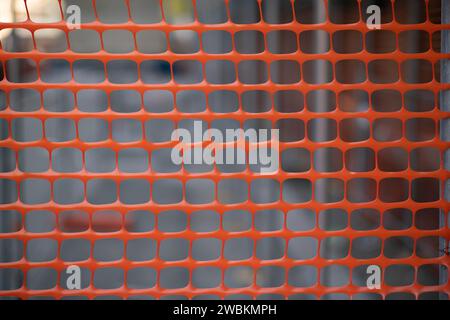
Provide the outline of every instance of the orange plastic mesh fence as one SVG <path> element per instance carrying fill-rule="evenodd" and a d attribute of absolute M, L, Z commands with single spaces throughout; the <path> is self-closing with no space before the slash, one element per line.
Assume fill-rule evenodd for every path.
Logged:
<path fill-rule="evenodd" d="M 414 298 L 448 298 L 449 182 L 449 108 L 448 48 L 444 45 L 450 25 L 441 23 L 442 1 L 306 0 L 110 1 L 45 1 L 44 15 L 37 15 L 35 1 L 24 0 L 14 6 L 27 8 L 23 21 L 0 22 L 0 31 L 19 34 L 13 47 L 8 45 L 12 35 L 2 37 L 0 80 L 0 164 L 0 249 L 0 295 L 21 298 L 114 297 L 261 298 Z M 249 165 L 229 170 L 218 165 L 194 169 L 186 165 L 164 167 L 165 157 L 154 156 L 176 145 L 169 137 L 175 127 L 191 128 L 194 119 L 210 127 L 230 126 L 280 129 L 280 169 L 261 175 Z M 75 264 L 82 270 L 82 289 L 68 290 L 66 269 Z M 370 264 L 382 267 L 382 288 L 368 289 L 366 283 Z M 375 4 L 381 8 L 381 29 L 371 30 L 366 23 L 368 6 Z M 80 5 L 81 29 L 73 29 L 63 20 L 48 21 L 50 13 L 70 19 L 76 11 L 72 4 Z"/>

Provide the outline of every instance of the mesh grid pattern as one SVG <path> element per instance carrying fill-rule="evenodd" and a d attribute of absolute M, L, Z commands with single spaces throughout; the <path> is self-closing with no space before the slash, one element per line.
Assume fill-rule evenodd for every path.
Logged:
<path fill-rule="evenodd" d="M 64 21 L 37 22 L 29 9 L 26 21 L 0 24 L 0 29 L 21 29 L 30 32 L 31 45 L 11 53 L 2 42 L 1 71 L 2 107 L 0 125 L 2 166 L 0 176 L 1 205 L 4 229 L 0 233 L 3 248 L 17 248 L 0 257 L 0 279 L 19 279 L 10 286 L 5 280 L 0 287 L 0 295 L 27 299 L 33 297 L 114 297 L 323 298 L 415 298 L 448 296 L 448 256 L 442 251 L 449 243 L 448 146 L 449 81 L 441 71 L 450 54 L 441 45 L 441 34 L 450 27 L 440 22 L 440 1 L 346 1 L 287 1 L 174 1 L 180 4 L 171 8 L 166 1 L 147 1 L 151 9 L 143 19 L 138 13 L 138 0 L 110 1 L 119 19 L 113 22 L 96 1 L 66 1 L 93 8 L 80 30 L 69 30 Z M 220 126 L 221 119 L 239 127 L 280 128 L 280 169 L 261 177 L 248 166 L 228 171 L 217 166 L 199 169 L 185 166 L 166 167 L 163 154 L 174 145 L 169 136 L 174 127 L 190 127 L 196 118 L 207 127 Z M 65 289 L 64 270 L 74 263 L 83 269 L 83 289 L 75 291 Z M 383 269 L 382 289 L 370 291 L 365 286 L 365 266 L 376 264 Z M 60 29 L 61 46 L 44 51 L 36 34 L 42 29 Z M 364 11 L 369 4 L 382 4 L 382 30 L 368 30 Z M 58 1 L 60 13 L 64 17 L 63 2 Z M 176 37 L 189 40 L 181 46 Z M 48 248 L 46 252 L 39 251 L 39 244 Z M 128 45 L 117 46 L 117 39 Z"/>

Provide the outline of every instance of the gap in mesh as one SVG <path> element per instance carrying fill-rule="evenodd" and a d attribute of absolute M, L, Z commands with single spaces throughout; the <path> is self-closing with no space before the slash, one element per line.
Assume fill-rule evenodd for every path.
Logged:
<path fill-rule="evenodd" d="M 363 90 L 345 90 L 339 93 L 339 107 L 342 111 L 347 112 L 363 112 L 368 110 L 369 106 L 369 97 L 367 92 Z"/>
<path fill-rule="evenodd" d="M 147 180 L 143 179 L 129 179 L 121 181 L 120 186 L 120 199 L 121 203 L 129 205 L 141 204 L 146 203 L 150 200 L 150 184 Z"/>
<path fill-rule="evenodd" d="M 242 54 L 255 54 L 263 52 L 265 49 L 265 42 L 263 33 L 259 31 L 253 30 L 247 30 L 245 31 L 239 31 L 234 35 L 235 47 L 238 52 Z"/>
<path fill-rule="evenodd" d="M 312 119 L 308 122 L 307 129 L 308 139 L 314 142 L 322 142 L 335 140 L 337 137 L 337 125 L 336 120 L 332 119 L 324 118 L 316 118 Z"/>
<path fill-rule="evenodd" d="M 31 290 L 46 290 L 54 288 L 57 284 L 57 280 L 58 274 L 56 270 L 51 268 L 45 267 L 38 267 L 29 269 L 26 275 L 26 287 Z"/>
<path fill-rule="evenodd" d="M 1 37 L 1 45 L 3 50 L 9 52 L 26 52 L 30 51 L 34 49 L 33 37 L 32 32 L 28 30 L 23 28 L 6 28 L 2 30 L 2 34 L 9 35 L 6 37 Z"/>
<path fill-rule="evenodd" d="M 183 197 L 182 188 L 182 182 L 176 179 L 161 179 L 154 182 L 152 197 L 154 201 L 159 204 L 172 204 L 181 202 Z"/>
<path fill-rule="evenodd" d="M 61 232 L 68 233 L 74 233 L 83 232 L 88 230 L 90 225 L 90 220 L 89 216 L 85 211 L 79 210 L 68 210 L 64 211 L 61 211 L 58 216 L 58 228 Z"/>
<path fill-rule="evenodd" d="M 192 179 L 187 182 L 185 186 L 186 190 L 186 202 L 193 204 L 204 204 L 213 202 L 215 198 L 215 186 L 213 181 L 209 179 Z"/>
<path fill-rule="evenodd" d="M 58 53 L 63 52 L 67 50 L 68 46 L 65 33 L 63 30 L 46 28 L 47 29 L 39 29 L 34 32 L 34 38 L 36 43 L 36 47 L 39 51 L 43 52 L 52 53 Z"/>
<path fill-rule="evenodd" d="M 333 178 L 322 178 L 317 180 L 316 180 L 314 188 L 315 192 L 315 200 L 321 203 L 333 203 L 338 202 L 343 200 L 344 196 L 344 182 L 341 180 Z"/>
<path fill-rule="evenodd" d="M 168 173 L 177 172 L 181 170 L 181 165 L 174 164 L 171 157 L 173 148 L 159 148 L 161 149 L 156 149 L 152 151 L 151 156 L 151 169 L 158 173 Z"/>
<path fill-rule="evenodd" d="M 401 74 L 403 81 L 412 84 L 427 83 L 433 81 L 433 67 L 431 62 L 427 60 L 423 59 L 411 59 L 404 61 L 401 65 Z M 436 78 L 439 79 L 439 77 Z"/>
<path fill-rule="evenodd" d="M 88 288 L 91 283 L 91 272 L 88 268 L 82 267 L 80 269 L 80 289 L 84 289 Z M 68 283 L 72 283 L 69 281 L 71 274 L 67 272 L 61 272 L 60 274 L 60 278 L 59 282 L 62 288 L 66 290 L 70 290 L 67 286 Z M 73 296 L 73 300 L 83 300 L 83 299 L 87 300 L 89 299 L 85 296 Z M 60 299 L 70 299 L 72 296 L 65 296 Z"/>
<path fill-rule="evenodd" d="M 331 22 L 337 24 L 349 24 L 358 22 L 360 18 L 359 15 L 359 5 L 357 0 L 330 0 L 328 3 L 328 16 Z"/>
<path fill-rule="evenodd" d="M 433 264 L 429 263 L 431 264 L 426 264 L 422 265 L 418 268 L 417 277 L 418 283 L 425 286 L 435 286 L 444 285 L 448 280 L 448 269 L 446 265 L 442 264 Z"/>
<path fill-rule="evenodd" d="M 319 227 L 324 230 L 329 231 L 334 231 L 341 230 L 347 228 L 348 222 L 348 216 L 346 211 L 342 209 L 327 209 L 319 212 Z"/>
<path fill-rule="evenodd" d="M 131 0 L 129 7 L 130 12 L 132 21 L 137 24 L 152 24 L 161 22 L 162 18 L 160 4 L 158 0 Z"/>
<path fill-rule="evenodd" d="M 96 13 L 98 18 L 102 23 L 109 24 L 115 24 L 124 23 L 129 20 L 127 4 L 122 0 L 96 0 L 95 4 L 96 6 Z"/>
<path fill-rule="evenodd" d="M 92 0 L 67 0 L 63 2 L 62 1 L 62 6 L 64 17 L 64 18 L 67 22 L 71 16 L 72 18 L 72 11 L 68 10 L 67 10 L 70 5 L 76 5 L 80 7 L 82 13 L 81 18 L 81 23 L 87 23 L 92 22 L 96 19 Z"/>
<path fill-rule="evenodd" d="M 41 238 L 43 239 L 32 239 L 27 242 L 26 249 L 26 259 L 31 262 L 41 262 L 52 261 L 57 257 L 58 245 L 57 241 L 53 239 Z"/>
<path fill-rule="evenodd" d="M 366 208 L 362 208 L 364 209 L 359 209 L 352 211 L 350 220 L 352 229 L 361 231 L 374 230 L 379 228 L 381 219 L 380 216 L 380 212 L 376 209 Z"/>
<path fill-rule="evenodd" d="M 302 111 L 304 108 L 304 97 L 302 92 L 294 90 L 281 90 L 274 93 L 273 99 L 274 101 L 275 110 L 282 113 L 293 113 Z"/>
<path fill-rule="evenodd" d="M 52 142 L 63 142 L 70 141 L 76 139 L 76 125 L 74 120 L 65 118 L 53 118 L 45 120 L 45 133 L 46 139 Z"/>
<path fill-rule="evenodd" d="M 309 150 L 301 148 L 291 148 L 282 151 L 281 156 L 281 166 L 283 171 L 288 172 L 305 172 L 311 170 L 311 156 Z"/>
<path fill-rule="evenodd" d="M 401 139 L 403 134 L 403 126 L 402 121 L 398 119 L 388 118 L 382 118 L 376 119 L 373 123 L 373 136 L 375 140 L 382 142 L 393 141 Z"/>
<path fill-rule="evenodd" d="M 176 30 L 169 33 L 170 44 L 170 48 L 172 52 L 179 54 L 191 54 L 199 51 L 200 44 L 197 32 L 190 30 Z"/>
<path fill-rule="evenodd" d="M 137 49 L 140 53 L 149 54 L 153 54 L 162 53 L 167 50 L 167 41 L 164 32 L 156 30 L 143 30 L 136 33 L 136 37 Z"/>
<path fill-rule="evenodd" d="M 39 67 L 40 71 L 40 79 L 45 82 L 50 83 L 61 83 L 71 81 L 72 75 L 69 61 L 62 59 L 46 59 L 40 61 Z"/>
<path fill-rule="evenodd" d="M 435 96 L 433 92 L 428 90 L 420 89 L 410 90 L 405 93 L 405 107 L 408 111 L 417 112 L 422 112 L 433 111 L 435 104 Z"/>
<path fill-rule="evenodd" d="M 398 259 L 410 257 L 413 253 L 414 247 L 414 242 L 412 238 L 404 236 L 392 236 L 394 237 L 387 238 L 384 242 L 384 256 L 391 259 Z"/>
<path fill-rule="evenodd" d="M 447 243 L 447 239 L 443 237 L 435 236 L 425 236 L 417 239 L 415 252 L 418 257 L 424 259 L 438 258 L 444 255 L 444 249 Z"/>
<path fill-rule="evenodd" d="M 222 244 L 221 240 L 214 238 L 203 238 L 197 239 L 192 241 L 192 252 L 191 254 L 193 259 L 197 261 L 209 261 L 216 260 L 220 257 Z"/>
<path fill-rule="evenodd" d="M 84 89 L 77 92 L 77 105 L 79 110 L 83 112 L 94 113 L 106 111 L 108 106 L 108 97 L 105 91 L 101 90 L 93 89 Z"/>
<path fill-rule="evenodd" d="M 407 31 L 404 31 L 399 34 L 399 48 L 402 52 L 409 53 L 422 53 L 428 51 L 430 48 L 430 44 L 429 33 L 423 30 L 411 30 Z"/>
<path fill-rule="evenodd" d="M 178 60 L 173 63 L 173 73 L 175 82 L 179 84 L 191 84 L 200 83 L 203 79 L 203 73 L 202 66 L 201 62 L 193 60 Z"/>
<path fill-rule="evenodd" d="M 226 260 L 233 260 L 233 261 L 250 259 L 253 254 L 254 240 L 250 238 L 231 238 L 226 240 L 225 241 L 224 251 L 223 255 Z"/>
<path fill-rule="evenodd" d="M 0 172 L 10 172 L 15 170 L 16 168 L 16 152 L 9 148 L 0 147 Z M 19 150 L 19 154 L 20 152 L 22 150 Z M 19 164 L 19 168 L 20 170 L 20 166 Z"/>
<path fill-rule="evenodd" d="M 381 24 L 391 23 L 393 19 L 392 4 L 391 0 L 362 0 L 361 5 L 362 20 L 367 23 L 368 18 L 372 16 L 373 15 L 373 11 L 368 11 L 368 7 L 374 5 L 378 6 L 380 9 L 380 19 Z"/>
<path fill-rule="evenodd" d="M 43 148 L 37 147 L 30 147 L 28 148 L 24 148 L 19 150 L 18 159 L 19 163 L 18 164 L 19 170 L 25 172 L 44 172 L 48 170 L 49 166 L 49 155 L 47 150 Z"/>
<path fill-rule="evenodd" d="M 44 179 L 33 178 L 29 178 L 21 181 L 20 186 L 20 199 L 22 203 L 34 205 L 46 203 L 50 201 L 51 195 L 51 189 L 50 182 Z"/>
<path fill-rule="evenodd" d="M 334 91 L 323 89 L 313 90 L 307 93 L 306 98 L 307 109 L 312 112 L 318 113 L 325 112 L 330 112 L 336 109 L 336 95 Z"/>
<path fill-rule="evenodd" d="M 13 233 L 17 232 L 22 229 L 22 218 L 21 213 L 15 210 L 0 210 L 1 220 L 0 229 L 0 233 Z"/>
<path fill-rule="evenodd" d="M 189 241 L 185 239 L 179 238 L 175 238 L 171 239 L 165 239 L 161 240 L 159 247 L 159 256 L 162 260 L 169 261 L 176 261 L 183 260 L 187 258 L 189 254 Z"/>
<path fill-rule="evenodd" d="M 247 112 L 254 113 L 266 112 L 271 109 L 272 103 L 271 97 L 269 92 L 261 90 L 252 90 L 250 91 L 246 91 L 241 95 L 242 105 L 243 110 Z"/>
<path fill-rule="evenodd" d="M 298 287 L 305 288 L 314 286 L 318 280 L 318 272 L 316 267 L 311 265 L 301 265 L 290 268 L 288 272 L 288 284 L 294 287 Z"/>
<path fill-rule="evenodd" d="M 278 181 L 273 179 L 254 179 L 251 183 L 251 201 L 255 203 L 267 203 L 278 202 L 280 195 L 280 185 Z"/>
<path fill-rule="evenodd" d="M 187 216 L 185 212 L 176 210 L 172 210 L 168 211 L 164 211 L 158 214 L 158 230 L 162 232 L 181 232 L 187 228 Z"/>
<path fill-rule="evenodd" d="M 126 30 L 107 30 L 102 33 L 103 43 L 103 47 L 106 52 L 115 54 L 132 52 L 134 49 L 134 39 L 133 35 L 130 31 Z"/>
<path fill-rule="evenodd" d="M 51 0 L 46 2 L 43 8 L 41 0 L 27 0 L 26 5 L 31 20 L 36 23 L 53 23 L 61 21 L 61 15 L 59 3 L 57 0 Z"/>
<path fill-rule="evenodd" d="M 416 24 L 423 23 L 427 20 L 426 13 L 426 4 L 424 0 L 399 0 L 394 2 L 395 17 L 397 22 L 401 24 Z"/>
<path fill-rule="evenodd" d="M 309 209 L 296 209 L 288 211 L 286 220 L 286 224 L 288 229 L 294 231 L 307 231 L 315 228 L 316 222 L 316 217 L 315 212 Z"/>
<path fill-rule="evenodd" d="M 298 179 L 294 178 L 292 179 L 288 179 L 284 181 L 282 186 L 283 192 L 283 201 L 290 203 L 302 203 L 310 201 L 312 197 L 312 185 L 310 181 L 305 179 Z"/>
<path fill-rule="evenodd" d="M 123 143 L 131 142 L 136 141 L 141 141 L 143 137 L 143 131 L 142 124 L 139 120 L 131 119 L 121 119 L 112 121 L 112 137 L 115 141 Z"/>
<path fill-rule="evenodd" d="M 381 90 L 377 90 L 373 92 L 371 98 L 372 104 L 372 108 L 377 112 L 395 112 L 401 110 L 402 106 L 402 96 L 400 92 L 395 90 L 387 89 L 383 89 Z"/>
<path fill-rule="evenodd" d="M 110 172 L 114 170 L 116 166 L 116 160 L 115 153 L 112 149 L 108 148 L 94 148 L 86 150 L 85 155 L 85 161 L 86 169 L 91 172 L 102 173 Z"/>
<path fill-rule="evenodd" d="M 281 142 L 291 142 L 303 140 L 305 137 L 305 125 L 302 120 L 294 119 L 280 119 L 275 123 L 276 129 L 280 130 L 279 134 L 279 138 Z"/>
<path fill-rule="evenodd" d="M 396 34 L 392 31 L 386 30 L 373 30 L 366 33 L 365 46 L 366 50 L 370 53 L 380 53 L 378 54 L 394 52 L 396 50 L 397 46 Z"/>
<path fill-rule="evenodd" d="M 87 59 L 82 60 L 78 60 L 73 63 L 74 80 L 79 83 L 102 83 L 105 79 L 105 74 L 104 65 L 101 61 L 97 60 Z"/>
<path fill-rule="evenodd" d="M 355 84 L 364 82 L 366 79 L 366 70 L 364 62 L 359 60 L 341 60 L 336 63 L 336 80 L 341 83 L 346 84 Z"/>
<path fill-rule="evenodd" d="M 84 261 L 89 259 L 91 251 L 91 244 L 89 240 L 85 239 L 80 239 L 74 238 L 76 239 L 67 239 L 62 241 L 60 251 L 60 258 L 64 261 L 72 262 L 73 261 Z M 66 274 L 66 272 L 62 272 L 62 274 Z M 82 274 L 83 276 L 83 271 Z"/>
<path fill-rule="evenodd" d="M 190 229 L 195 232 L 211 232 L 220 229 L 220 215 L 216 211 L 208 210 L 198 210 L 200 211 L 195 211 L 191 213 L 190 218 Z"/>
<path fill-rule="evenodd" d="M 286 30 L 276 30 L 274 31 L 270 31 L 267 35 L 267 43 L 268 49 L 271 53 L 278 54 L 286 54 L 293 53 L 297 51 L 297 37 L 294 31 Z"/>
<path fill-rule="evenodd" d="M 370 81 L 374 83 L 379 84 L 393 83 L 399 81 L 398 67 L 396 62 L 392 60 L 374 60 L 368 63 L 368 73 Z"/>
<path fill-rule="evenodd" d="M 371 201 L 375 200 L 376 196 L 377 188 L 376 182 L 374 179 L 366 178 L 355 178 L 347 181 L 347 198 L 350 202 L 355 203 L 371 202 Z"/>
<path fill-rule="evenodd" d="M 256 284 L 263 288 L 271 288 L 278 287 L 282 286 L 285 282 L 285 271 L 282 267 L 276 266 L 265 266 L 258 269 L 256 275 Z M 261 299 L 267 298 L 263 296 Z"/>
<path fill-rule="evenodd" d="M 414 118 L 406 121 L 406 136 L 409 141 L 415 142 L 431 140 L 435 137 L 436 133 L 436 124 L 433 119 L 423 118 Z"/>
<path fill-rule="evenodd" d="M 3 263 L 17 262 L 23 258 L 24 250 L 24 245 L 22 240 L 3 238 L 5 239 L 0 239 L 0 248 L 2 252 L 2 256 L 0 258 L 0 262 Z"/>
<path fill-rule="evenodd" d="M 330 61 L 326 60 L 316 59 L 318 60 L 309 60 L 303 63 L 303 78 L 307 84 L 320 84 L 329 83 L 333 81 L 333 69 L 332 65 Z M 341 60 L 338 64 L 342 62 Z"/>
<path fill-rule="evenodd" d="M 0 22 L 5 23 L 23 22 L 27 20 L 26 6 L 24 1 L 20 1 L 20 2 L 15 3 L 15 8 L 16 14 L 15 16 L 6 14 L 1 16 L 0 18 Z M 9 3 L 5 1 L 2 5 L 1 10 L 5 10 L 6 11 L 8 9 Z"/>
<path fill-rule="evenodd" d="M 164 90 L 149 90 L 144 93 L 144 107 L 146 111 L 156 113 L 164 113 L 173 110 L 174 103 L 174 99 L 173 95 L 170 91 Z"/>
<path fill-rule="evenodd" d="M 400 287 L 410 285 L 414 282 L 415 274 L 414 268 L 411 265 L 399 264 L 388 265 L 385 271 L 385 281 L 387 285 L 395 287 Z"/>
<path fill-rule="evenodd" d="M 84 199 L 84 186 L 82 181 L 78 179 L 66 178 L 55 180 L 53 187 L 53 197 L 55 202 L 59 204 L 69 205 L 70 204 L 81 203 Z"/>
<path fill-rule="evenodd" d="M 93 280 L 93 286 L 98 289 L 103 289 L 108 290 L 120 288 L 124 282 L 124 270 L 120 268 L 112 267 L 102 267 L 95 270 Z"/>
<path fill-rule="evenodd" d="M 38 79 L 36 63 L 33 59 L 19 58 L 15 59 L 10 59 L 6 61 L 6 77 L 8 81 L 16 83 L 27 83 L 37 81 Z M 3 68 L 0 72 L 2 80 L 3 78 Z M 26 72 L 16 72 L 16 70 L 26 70 Z"/>
<path fill-rule="evenodd" d="M 230 52 L 233 48 L 231 34 L 228 32 L 221 30 L 213 30 L 207 31 L 202 33 L 202 48 L 206 53 L 211 54 L 222 54 Z"/>
<path fill-rule="evenodd" d="M 68 33 L 69 41 L 71 50 L 77 53 L 93 53 L 98 52 L 102 49 L 101 44 L 100 36 L 98 32 L 94 30 L 81 29 L 79 30 L 73 30 Z"/>
<path fill-rule="evenodd" d="M 283 24 L 291 22 L 293 19 L 292 5 L 290 0 L 262 0 L 262 12 L 263 18 L 266 23 L 273 24 Z"/>
<path fill-rule="evenodd" d="M 281 210 L 271 209 L 265 210 L 260 210 L 255 213 L 255 228 L 260 231 L 265 232 L 275 231 L 283 229 L 284 224 L 284 215 Z"/>
<path fill-rule="evenodd" d="M 280 84 L 291 84 L 299 82 L 301 78 L 300 65 L 298 62 L 291 60 L 279 60 L 271 63 L 270 68 L 271 79 L 273 83 Z"/>
<path fill-rule="evenodd" d="M 299 42 L 301 51 L 308 54 L 316 54 L 325 53 L 330 50 L 330 37 L 327 31 L 321 30 L 308 30 L 300 33 L 299 38 Z"/>
<path fill-rule="evenodd" d="M 411 210 L 404 208 L 396 208 L 387 210 L 383 214 L 383 227 L 388 230 L 404 230 L 408 229 L 412 227 L 413 215 Z"/>
<path fill-rule="evenodd" d="M 122 84 L 133 83 L 138 80 L 138 71 L 136 62 L 128 60 L 113 60 L 106 63 L 108 78 L 111 83 L 118 84 Z"/>
<path fill-rule="evenodd" d="M 192 285 L 196 288 L 212 288 L 220 286 L 222 272 L 220 268 L 214 267 L 198 267 L 193 270 L 192 275 Z M 205 297 L 205 295 L 200 295 L 202 296 L 197 296 L 199 300 L 208 300 L 208 297 Z M 192 299 L 196 299 L 195 297 Z"/>
<path fill-rule="evenodd" d="M 224 0 L 196 0 L 196 8 L 199 21 L 204 24 L 217 24 L 224 23 L 228 20 L 227 13 L 227 9 Z"/>
<path fill-rule="evenodd" d="M 74 109 L 75 99 L 72 91 L 65 89 L 49 89 L 44 91 L 43 100 L 44 109 L 53 112 L 68 112 Z"/>
<path fill-rule="evenodd" d="M 425 172 L 429 172 L 439 170 L 441 166 L 441 157 L 439 149 L 431 147 L 423 147 L 421 148 L 416 148 L 411 151 L 410 156 L 411 169 L 415 171 Z"/>
<path fill-rule="evenodd" d="M 372 259 L 377 257 L 381 255 L 381 250 L 382 240 L 377 237 L 372 237 L 366 236 L 368 237 L 359 237 L 353 240 L 352 244 L 351 253 L 352 257 L 359 259 Z"/>
<path fill-rule="evenodd" d="M 260 9 L 257 0 L 230 0 L 229 5 L 229 9 L 232 22 L 238 24 L 248 24 L 257 23 L 261 20 L 260 13 Z"/>
<path fill-rule="evenodd" d="M 0 204 L 4 204 L 16 202 L 18 198 L 18 196 L 17 183 L 14 181 L 9 179 L 1 178 L 0 179 L 0 187 L 2 191 L 0 195 Z"/>
<path fill-rule="evenodd" d="M 244 180 L 238 179 L 222 179 L 218 185 L 218 199 L 220 203 L 225 204 L 241 203 L 247 201 L 248 197 L 248 188 L 247 184 Z"/>
<path fill-rule="evenodd" d="M 155 226 L 155 216 L 152 212 L 144 210 L 136 210 L 134 211 L 130 211 L 126 214 L 124 224 L 125 229 L 129 232 L 136 233 L 150 232 L 150 231 L 154 230 Z"/>
<path fill-rule="evenodd" d="M 412 181 L 411 188 L 411 198 L 416 202 L 424 203 L 425 202 L 431 202 L 438 201 L 441 197 L 441 185 L 440 187 L 441 182 L 439 179 L 431 178 L 417 178 Z M 442 193 L 447 196 L 449 194 Z M 449 179 L 446 183 L 448 184 Z"/>
<path fill-rule="evenodd" d="M 386 178 L 381 180 L 379 184 L 379 197 L 382 202 L 391 203 L 396 202 L 400 202 L 404 201 L 408 199 L 409 191 L 409 185 L 408 180 L 400 178 Z"/>
<path fill-rule="evenodd" d="M 298 22 L 302 24 L 317 24 L 325 22 L 327 17 L 326 8 L 323 0 L 296 0 L 294 5 L 295 9 L 295 15 Z"/>
<path fill-rule="evenodd" d="M 119 151 L 118 156 L 118 166 L 120 171 L 130 173 L 144 172 L 148 170 L 149 163 L 149 159 L 148 154 L 146 150 L 141 148 L 127 148 Z"/>
<path fill-rule="evenodd" d="M 312 237 L 294 237 L 289 240 L 288 245 L 287 256 L 292 259 L 299 260 L 305 260 L 312 259 L 317 256 L 318 252 L 318 248 L 319 242 L 316 238 Z"/>
<path fill-rule="evenodd" d="M 99 142 L 108 139 L 109 133 L 109 126 L 107 121 L 103 119 L 89 118 L 80 119 L 78 123 L 78 132 L 80 140 L 87 143 Z"/>
<path fill-rule="evenodd" d="M 248 230 L 252 227 L 252 217 L 250 212 L 243 210 L 232 210 L 230 211 L 226 211 L 223 215 L 222 222 L 224 230 L 231 232 L 238 232 Z"/>
<path fill-rule="evenodd" d="M 97 179 L 92 179 L 87 182 L 87 199 L 89 203 L 96 205 L 108 204 L 113 203 L 117 200 L 117 186 L 115 181 L 110 179 L 105 179 L 95 178 Z"/>
<path fill-rule="evenodd" d="M 213 84 L 229 84 L 235 82 L 236 78 L 235 68 L 233 62 L 228 60 L 215 60 L 206 62 L 206 66 L 205 71 L 207 82 Z"/>
<path fill-rule="evenodd" d="M 122 227 L 122 216 L 119 211 L 107 210 L 101 210 L 99 211 L 95 211 L 92 217 L 92 229 L 96 232 L 115 232 L 119 231 Z"/>
<path fill-rule="evenodd" d="M 362 33 L 354 30 L 343 30 L 337 31 L 333 34 L 333 48 L 337 53 L 344 54 L 355 53 L 359 52 L 363 50 L 363 40 Z"/>
<path fill-rule="evenodd" d="M 191 0 L 163 0 L 162 3 L 164 14 L 165 21 L 169 24 L 178 25 L 194 23 L 194 10 L 193 5 Z"/>
<path fill-rule="evenodd" d="M 336 172 L 342 170 L 343 166 L 343 156 L 341 150 L 334 148 L 318 148 L 314 153 L 314 170 L 321 172 Z"/>
<path fill-rule="evenodd" d="M 6 93 L 2 90 L 0 90 L 0 110 L 2 110 L 6 109 L 7 105 L 7 97 Z M 0 72 L 3 73 L 3 67 L 0 67 Z M 3 78 L 3 74 L 1 74 L 0 77 L 1 78 Z"/>
<path fill-rule="evenodd" d="M 414 218 L 415 220 L 415 227 L 421 230 L 437 230 L 445 227 L 445 214 L 443 210 L 438 208 L 424 208 L 426 209 L 421 209 L 417 211 Z"/>
<path fill-rule="evenodd" d="M 94 244 L 93 254 L 93 258 L 97 261 L 105 262 L 110 261 L 115 261 L 119 260 L 123 257 L 124 251 L 124 245 L 123 240 L 111 238 L 112 239 L 97 239 Z"/>
<path fill-rule="evenodd" d="M 167 289 L 171 289 L 182 288 L 188 285 L 189 279 L 189 270 L 185 268 L 179 267 L 167 267 L 169 268 L 164 268 L 160 271 L 158 284 L 163 288 Z"/>
<path fill-rule="evenodd" d="M 145 238 L 138 238 L 132 239 L 127 241 L 126 254 L 126 259 L 133 261 L 148 261 L 153 259 L 156 257 L 157 247 L 157 241 L 153 239 Z"/>
<path fill-rule="evenodd" d="M 154 268 L 140 267 L 135 268 L 131 269 L 127 272 L 127 287 L 134 289 L 145 289 L 154 287 L 156 285 L 157 277 L 157 272 Z"/>
<path fill-rule="evenodd" d="M 123 113 L 130 113 L 139 111 L 141 108 L 141 97 L 138 91 L 134 90 L 113 90 L 110 95 L 111 105 L 111 109 L 116 112 Z"/>
<path fill-rule="evenodd" d="M 12 110 L 19 112 L 30 112 L 39 110 L 41 106 L 41 99 L 40 95 L 38 91 L 33 89 L 13 89 L 9 94 L 9 105 Z M 6 101 L 6 96 L 5 99 Z"/>
<path fill-rule="evenodd" d="M 349 268 L 347 266 L 336 264 L 326 266 L 320 269 L 320 282 L 322 286 L 329 287 L 342 287 L 348 285 L 350 280 Z M 341 300 L 343 295 L 340 295 Z"/>
<path fill-rule="evenodd" d="M 384 148 L 378 152 L 377 161 L 378 168 L 382 171 L 389 172 L 397 172 L 406 170 L 408 167 L 408 152 L 402 148 L 394 147 Z"/>

